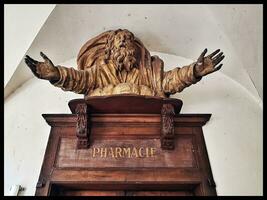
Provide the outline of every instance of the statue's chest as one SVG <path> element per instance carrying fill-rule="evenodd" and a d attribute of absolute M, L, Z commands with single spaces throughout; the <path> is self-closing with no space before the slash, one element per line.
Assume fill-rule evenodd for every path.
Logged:
<path fill-rule="evenodd" d="M 128 72 L 126 70 L 118 71 L 114 69 L 114 67 L 106 65 L 99 71 L 98 76 L 99 87 L 104 87 L 110 84 L 115 85 L 117 85 L 121 83 L 126 83 L 137 84 L 142 84 L 141 81 L 140 77 L 140 72 L 139 70 L 135 68 Z"/>
<path fill-rule="evenodd" d="M 102 88 L 97 88 L 88 94 L 87 96 L 104 96 L 111 95 L 126 94 L 143 95 L 150 96 L 154 96 L 152 89 L 147 86 L 143 85 L 139 85 L 132 83 L 120 83 L 116 85 L 110 84 Z"/>

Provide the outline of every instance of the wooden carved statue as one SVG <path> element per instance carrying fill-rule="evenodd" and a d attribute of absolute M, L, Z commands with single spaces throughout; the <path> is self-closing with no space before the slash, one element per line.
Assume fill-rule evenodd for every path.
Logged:
<path fill-rule="evenodd" d="M 172 94 L 183 91 L 183 89 L 200 81 L 202 77 L 218 70 L 222 67 L 222 64 L 218 65 L 223 59 L 225 55 L 218 49 L 206 57 L 207 49 L 202 52 L 197 61 L 187 66 L 179 67 L 169 71 L 164 72 L 164 62 L 157 56 L 151 56 L 149 52 L 140 40 L 133 35 L 130 31 L 118 29 L 114 31 L 107 31 L 88 41 L 81 49 L 77 57 L 78 70 L 61 66 L 55 66 L 49 58 L 44 53 L 40 53 L 45 62 L 39 62 L 26 55 L 25 61 L 35 76 L 41 79 L 49 80 L 52 85 L 62 88 L 65 91 L 71 91 L 80 94 L 84 94 L 85 100 L 91 96 L 101 96 L 117 94 L 127 94 L 144 95 L 162 97 L 168 97 Z"/>

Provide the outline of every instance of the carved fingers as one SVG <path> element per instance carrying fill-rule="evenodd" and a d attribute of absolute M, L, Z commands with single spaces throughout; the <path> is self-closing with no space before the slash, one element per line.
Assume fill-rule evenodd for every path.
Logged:
<path fill-rule="evenodd" d="M 221 63 L 218 67 L 214 68 L 214 72 L 220 70 L 218 69 L 222 69 L 220 68 L 224 65 L 222 64 Z"/>
<path fill-rule="evenodd" d="M 212 53 L 206 57 L 210 59 L 211 59 L 214 66 L 215 66 L 221 62 L 224 58 L 225 56 L 224 57 L 223 52 L 220 52 L 220 49 L 218 49 Z"/>
<path fill-rule="evenodd" d="M 223 60 L 225 56 L 224 56 L 222 51 L 221 53 L 219 48 L 218 50 L 215 51 L 209 55 L 210 59 L 212 59 L 212 63 L 213 65 L 214 71 L 218 71 L 220 68 L 221 70 L 221 68 L 223 64 L 220 64 L 220 65 L 216 67 L 216 65 L 217 65 Z"/>
<path fill-rule="evenodd" d="M 41 57 L 44 59 L 44 62 L 39 62 L 31 58 L 30 56 L 26 55 L 25 59 L 25 63 L 26 63 L 37 78 L 39 78 L 49 80 L 54 80 L 58 78 L 58 71 L 49 58 L 42 52 L 40 52 Z"/>
<path fill-rule="evenodd" d="M 54 65 L 50 59 L 42 52 L 40 52 L 41 57 L 44 59 L 45 63 L 50 65 L 54 67 Z"/>
<path fill-rule="evenodd" d="M 210 54 L 208 56 L 204 57 L 207 52 L 207 49 L 205 49 L 201 54 L 198 59 L 196 63 L 195 69 L 195 73 L 197 77 L 204 76 L 213 72 L 217 71 L 221 68 L 223 64 L 221 64 L 218 66 L 217 66 L 224 58 L 223 52 L 220 52 L 220 49 L 218 49 Z"/>
<path fill-rule="evenodd" d="M 212 58 L 214 56 L 219 52 L 220 52 L 220 49 L 218 49 L 212 53 L 211 54 L 206 57 L 208 57 Z"/>
<path fill-rule="evenodd" d="M 29 67 L 36 77 L 40 78 L 40 76 L 37 72 L 37 65 L 39 62 L 31 58 L 30 56 L 26 55 L 25 60 L 24 58 L 26 65 L 27 63 L 28 68 Z"/>
<path fill-rule="evenodd" d="M 211 60 L 213 60 L 214 67 L 215 66 L 221 62 L 224 58 L 225 56 L 224 57 L 223 52 L 220 53 L 215 57 Z"/>
<path fill-rule="evenodd" d="M 199 64 L 203 64 L 205 54 L 207 53 L 207 48 L 205 48 L 205 49 L 201 54 L 197 60 L 198 65 Z"/>

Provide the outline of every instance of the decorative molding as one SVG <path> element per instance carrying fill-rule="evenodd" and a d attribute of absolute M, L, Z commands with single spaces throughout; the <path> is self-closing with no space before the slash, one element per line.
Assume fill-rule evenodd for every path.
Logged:
<path fill-rule="evenodd" d="M 174 108 L 172 104 L 163 104 L 161 111 L 161 148 L 164 149 L 168 150 L 172 150 L 175 148 L 174 141 L 175 134 L 174 131 L 174 122 L 175 112 Z"/>
<path fill-rule="evenodd" d="M 75 110 L 77 115 L 77 119 L 76 134 L 78 138 L 77 143 L 77 148 L 79 149 L 83 149 L 88 148 L 89 144 L 88 122 L 87 111 L 87 107 L 86 103 L 82 104 L 78 104 Z"/>

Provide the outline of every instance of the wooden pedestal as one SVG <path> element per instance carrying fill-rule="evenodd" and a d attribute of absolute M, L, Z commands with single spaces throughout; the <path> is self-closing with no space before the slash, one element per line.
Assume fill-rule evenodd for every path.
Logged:
<path fill-rule="evenodd" d="M 175 114 L 173 118 L 174 132 L 174 149 L 170 150 L 162 148 L 161 139 L 162 119 L 162 115 L 154 110 L 155 113 L 131 113 L 128 109 L 129 113 L 105 113 L 95 110 L 90 113 L 90 107 L 89 105 L 87 124 L 89 132 L 89 143 L 88 148 L 77 148 L 77 114 L 44 114 L 43 116 L 51 128 L 50 134 L 40 175 L 37 185 L 36 195 L 55 195 L 120 196 L 145 196 L 149 195 L 164 196 L 173 195 L 177 196 L 184 195 L 216 195 L 215 185 L 212 175 L 202 130 L 202 126 L 209 120 L 211 114 Z M 75 103 L 70 106 L 73 112 L 75 110 L 72 106 L 77 104 Z M 179 111 L 181 108 L 174 108 Z"/>

